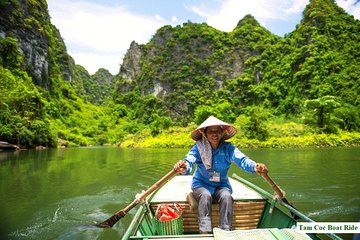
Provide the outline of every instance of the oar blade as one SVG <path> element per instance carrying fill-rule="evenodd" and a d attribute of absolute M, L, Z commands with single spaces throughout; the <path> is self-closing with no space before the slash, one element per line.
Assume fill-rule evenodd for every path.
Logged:
<path fill-rule="evenodd" d="M 118 212 L 120 213 L 115 214 L 106 220 L 98 224 L 96 224 L 97 227 L 104 228 L 110 228 L 114 226 L 112 225 L 115 225 L 121 218 L 125 216 L 125 212 L 123 211 Z"/>
<path fill-rule="evenodd" d="M 297 220 L 301 219 L 301 217 L 291 211 L 290 212 L 290 213 L 293 218 L 293 219 Z M 293 208 L 297 210 L 286 198 L 283 198 L 282 201 L 287 204 Z"/>

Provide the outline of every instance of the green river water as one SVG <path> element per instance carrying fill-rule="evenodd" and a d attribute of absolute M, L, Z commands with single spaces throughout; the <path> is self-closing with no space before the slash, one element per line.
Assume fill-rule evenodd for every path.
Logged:
<path fill-rule="evenodd" d="M 133 209 L 111 229 L 102 229 L 91 227 L 91 224 L 101 222 L 130 203 L 136 194 L 146 189 L 172 169 L 173 164 L 187 153 L 188 149 L 125 149 L 109 147 L 93 147 L 89 148 L 53 149 L 43 151 L 29 150 L 17 152 L 0 152 L 0 239 L 120 239 L 137 209 Z M 360 220 L 360 148 L 310 148 L 304 149 L 242 149 L 242 151 L 254 160 L 267 164 L 271 178 L 280 185 L 295 207 L 316 221 L 356 222 Z M 247 173 L 232 165 L 230 172 L 234 172 L 270 192 L 272 191 L 265 181 L 259 176 Z M 350 240 L 352 236 L 344 236 Z"/>

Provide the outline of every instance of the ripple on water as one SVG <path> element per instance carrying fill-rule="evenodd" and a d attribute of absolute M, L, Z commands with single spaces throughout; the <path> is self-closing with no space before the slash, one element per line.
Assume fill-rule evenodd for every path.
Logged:
<path fill-rule="evenodd" d="M 355 207 L 347 208 L 341 205 L 336 205 L 338 206 L 334 206 L 326 208 L 316 211 L 311 212 L 307 215 L 311 218 L 312 217 L 317 217 L 320 219 L 326 219 L 330 216 L 339 215 L 337 214 L 358 213 L 359 211 L 359 207 Z"/>
<path fill-rule="evenodd" d="M 20 229 L 9 234 L 9 239 L 30 240 L 34 239 L 38 240 L 45 239 L 120 239 L 119 233 L 125 231 L 125 226 L 121 221 L 110 229 L 104 229 L 93 226 L 105 220 L 122 207 L 120 203 L 132 202 L 133 198 L 129 200 L 129 196 L 135 196 L 136 192 L 130 189 L 125 189 L 119 190 L 115 185 L 114 188 L 110 188 L 96 195 L 86 195 L 63 200 L 51 207 L 41 209 L 32 217 L 30 226 Z"/>

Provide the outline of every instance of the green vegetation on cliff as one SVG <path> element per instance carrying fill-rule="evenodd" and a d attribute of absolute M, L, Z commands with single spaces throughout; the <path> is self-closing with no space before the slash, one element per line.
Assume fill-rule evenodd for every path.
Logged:
<path fill-rule="evenodd" d="M 232 141 L 242 147 L 279 147 L 359 145 L 360 114 L 359 110 L 360 56 L 360 22 L 347 14 L 331 0 L 311 0 L 304 11 L 304 16 L 294 31 L 283 37 L 276 36 L 263 27 L 250 15 L 244 16 L 232 32 L 222 32 L 207 25 L 188 22 L 178 26 L 165 26 L 159 29 L 147 44 L 139 45 L 133 41 L 117 76 L 112 76 L 105 68 L 91 75 L 81 66 L 75 64 L 73 59 L 67 54 L 66 47 L 58 30 L 51 24 L 45 0 L 33 1 L 4 0 L 0 2 L 0 140 L 28 147 L 40 145 L 54 147 L 61 143 L 69 146 L 109 144 L 118 144 L 129 147 L 188 147 L 192 142 L 189 137 L 191 130 L 209 116 L 213 115 L 237 126 L 239 133 Z"/>

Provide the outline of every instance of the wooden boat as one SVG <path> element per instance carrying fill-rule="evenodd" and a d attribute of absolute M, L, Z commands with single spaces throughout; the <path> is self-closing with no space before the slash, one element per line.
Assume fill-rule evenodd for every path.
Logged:
<path fill-rule="evenodd" d="M 288 204 L 283 201 L 274 199 L 273 195 L 240 177 L 234 174 L 230 181 L 233 188 L 234 208 L 233 231 L 224 231 L 216 227 L 219 225 L 219 209 L 218 204 L 213 204 L 212 209 L 212 217 L 214 230 L 212 234 L 199 234 L 196 208 L 192 210 L 192 206 L 186 201 L 186 194 L 192 190 L 190 189 L 192 176 L 176 176 L 147 198 L 145 202 L 141 204 L 138 209 L 122 239 L 163 239 L 169 240 L 182 239 L 191 240 L 198 239 L 202 240 L 225 239 L 327 239 L 342 239 L 334 234 L 324 234 L 322 235 L 301 233 L 296 230 L 297 221 L 308 222 L 314 222 L 312 220 Z M 180 234 L 172 235 L 159 235 L 158 225 L 154 217 L 154 213 L 160 204 L 169 204 L 177 202 L 184 210 L 182 214 L 182 230 Z M 300 219 L 296 220 L 290 213 L 294 214 Z"/>

